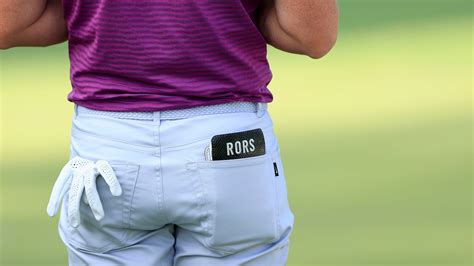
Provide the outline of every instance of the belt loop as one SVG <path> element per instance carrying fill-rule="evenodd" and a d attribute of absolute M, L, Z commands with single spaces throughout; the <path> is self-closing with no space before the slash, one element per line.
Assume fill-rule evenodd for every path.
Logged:
<path fill-rule="evenodd" d="M 153 120 L 156 124 L 157 122 L 159 126 L 160 123 L 161 117 L 161 111 L 154 111 L 153 114 Z"/>
<path fill-rule="evenodd" d="M 257 105 L 257 117 L 259 117 L 259 118 L 263 116 L 265 112 L 267 105 L 266 103 L 258 102 Z"/>

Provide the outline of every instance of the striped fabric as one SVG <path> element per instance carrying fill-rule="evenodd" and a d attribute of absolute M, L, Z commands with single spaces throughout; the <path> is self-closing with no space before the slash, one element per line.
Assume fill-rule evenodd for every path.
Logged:
<path fill-rule="evenodd" d="M 266 56 L 266 42 L 256 25 L 257 15 L 257 8 L 261 0 L 152 0 L 145 1 L 135 0 L 62 0 L 69 33 L 69 43 L 70 69 L 72 88 L 67 97 L 68 101 L 93 109 L 111 111 L 158 111 L 238 101 L 271 102 L 273 97 L 267 86 L 272 77 Z"/>

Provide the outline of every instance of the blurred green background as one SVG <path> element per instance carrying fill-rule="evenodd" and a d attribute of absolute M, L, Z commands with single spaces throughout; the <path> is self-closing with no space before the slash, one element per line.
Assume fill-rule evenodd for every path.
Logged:
<path fill-rule="evenodd" d="M 270 110 L 281 147 L 291 206 L 296 218 L 290 248 L 289 265 L 472 265 L 472 66 L 472 3 L 468 0 L 339 0 L 341 19 L 338 43 L 329 55 L 319 61 L 269 48 L 269 60 L 275 77 L 269 86 L 274 95 Z M 67 265 L 67 253 L 57 233 L 57 217 L 50 219 L 45 210 L 52 186 L 61 168 L 69 159 L 69 138 L 73 105 L 65 99 L 70 90 L 67 45 L 62 44 L 46 48 L 16 48 L 0 52 L 1 98 L 1 265 Z"/>

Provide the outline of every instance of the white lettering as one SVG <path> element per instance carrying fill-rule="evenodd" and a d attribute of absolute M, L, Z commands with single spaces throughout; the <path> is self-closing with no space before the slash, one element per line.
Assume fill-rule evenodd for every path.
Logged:
<path fill-rule="evenodd" d="M 233 142 L 227 142 L 226 145 L 227 152 L 227 156 L 230 156 L 244 154 L 254 152 L 256 149 L 255 144 L 255 140 L 252 138 L 248 140 L 237 141 Z"/>
<path fill-rule="evenodd" d="M 229 142 L 228 142 L 226 146 L 227 146 L 227 156 L 234 155 L 233 152 L 233 143 Z"/>
<path fill-rule="evenodd" d="M 242 150 L 242 147 L 240 142 L 238 141 L 236 141 L 235 144 L 235 153 L 237 154 L 241 154 Z"/>
<path fill-rule="evenodd" d="M 248 141 L 247 140 L 243 140 L 242 142 L 243 148 L 243 153 L 249 153 L 248 145 Z"/>
<path fill-rule="evenodd" d="M 250 151 L 252 152 L 255 151 L 254 139 L 253 138 L 249 140 L 250 147 Z"/>

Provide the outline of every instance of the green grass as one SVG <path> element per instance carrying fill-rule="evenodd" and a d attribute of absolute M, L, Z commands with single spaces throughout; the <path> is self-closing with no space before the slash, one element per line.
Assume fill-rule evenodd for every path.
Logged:
<path fill-rule="evenodd" d="M 471 6 L 469 1 L 393 1 L 340 1 L 344 15 L 338 45 L 325 59 L 315 60 L 270 49 L 269 56 L 274 76 L 270 88 L 274 95 L 270 110 L 281 147 L 291 206 L 295 215 L 295 230 L 291 240 L 289 265 L 472 265 L 472 113 L 471 103 L 472 73 Z M 67 265 L 66 251 L 57 234 L 57 218 L 52 219 L 47 216 L 45 210 L 50 191 L 59 171 L 68 158 L 72 103 L 65 101 L 69 90 L 67 50 L 65 44 L 45 49 L 21 48 L 0 52 L 2 134 L 0 265 Z"/>
<path fill-rule="evenodd" d="M 368 29 L 381 29 L 394 25 L 405 24 L 415 27 L 420 24 L 450 20 L 454 18 L 459 18 L 470 19 L 472 16 L 472 1 L 468 0 L 338 0 L 340 12 L 340 22 L 342 33 L 357 31 L 365 31 Z"/>

